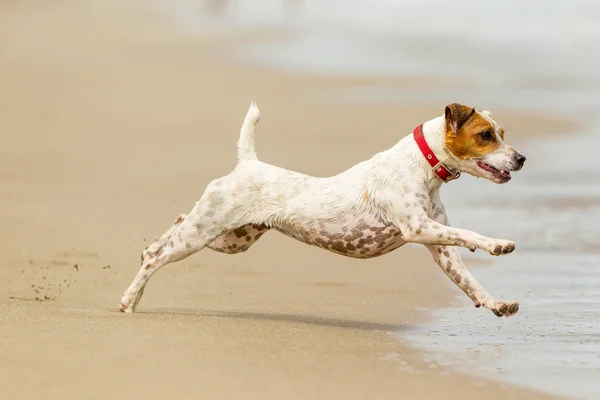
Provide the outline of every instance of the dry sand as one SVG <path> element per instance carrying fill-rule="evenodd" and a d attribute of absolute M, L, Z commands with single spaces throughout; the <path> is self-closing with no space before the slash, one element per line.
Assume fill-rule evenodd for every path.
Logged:
<path fill-rule="evenodd" d="M 444 105 L 394 107 L 310 104 L 302 94 L 309 89 L 342 88 L 369 80 L 331 79 L 286 74 L 222 62 L 216 55 L 220 48 L 254 38 L 183 36 L 152 14 L 114 4 L 76 6 L 77 2 L 0 1 L 0 227 L 3 239 L 0 243 L 0 399 L 166 399 L 208 398 L 277 399 L 365 398 L 388 399 L 533 399 L 547 396 L 430 368 L 419 360 L 419 353 L 399 343 L 396 335 L 422 320 L 422 307 L 443 307 L 456 292 L 424 251 L 410 247 L 373 260 L 359 261 L 332 255 L 271 232 L 244 254 L 230 257 L 206 250 L 160 271 L 149 284 L 137 315 L 117 313 L 118 300 L 138 269 L 140 251 L 167 228 L 178 213 L 188 211 L 211 179 L 227 173 L 234 166 L 237 135 L 251 97 L 257 96 L 263 114 L 256 142 L 261 160 L 315 175 L 333 174 L 392 145 L 415 125 L 441 113 Z M 530 134 L 552 127 L 542 118 L 495 109 L 495 116 L 510 129 Z M 409 79 L 388 82 L 400 88 Z"/>

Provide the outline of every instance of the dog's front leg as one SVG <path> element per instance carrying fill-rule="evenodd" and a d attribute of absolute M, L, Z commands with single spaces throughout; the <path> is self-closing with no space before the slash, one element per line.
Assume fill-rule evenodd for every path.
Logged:
<path fill-rule="evenodd" d="M 424 215 L 416 215 L 414 225 L 409 223 L 400 225 L 403 239 L 408 242 L 412 242 L 427 245 L 435 245 L 458 246 L 467 248 L 473 252 L 478 248 L 486 251 L 495 256 L 512 253 L 515 248 L 514 242 L 507 240 L 489 238 L 468 230 L 457 228 L 452 228 L 441 224 Z M 408 215 L 405 217 L 409 218 L 412 216 Z"/>
<path fill-rule="evenodd" d="M 476 307 L 484 306 L 489 309 L 498 317 L 515 315 L 519 308 L 519 303 L 503 301 L 494 299 L 477 280 L 473 277 L 464 264 L 457 248 L 440 245 L 427 245 L 435 261 L 449 278 L 471 299 Z M 447 226 L 449 225 L 445 210 L 438 197 L 433 199 L 433 219 L 437 222 Z"/>
<path fill-rule="evenodd" d="M 427 245 L 435 261 L 449 278 L 471 299 L 476 307 L 484 306 L 492 311 L 498 317 L 515 315 L 519 308 L 519 303 L 498 300 L 493 298 L 477 280 L 473 277 L 464 264 L 457 248 L 441 245 Z"/>
<path fill-rule="evenodd" d="M 446 226 L 429 217 L 428 212 L 428 205 L 433 207 L 436 213 L 435 202 L 430 200 L 429 195 L 424 190 L 413 194 L 419 201 L 415 202 L 405 196 L 396 196 L 393 201 L 394 207 L 393 217 L 394 223 L 401 229 L 402 237 L 405 241 L 427 245 L 461 246 L 473 251 L 478 248 L 486 251 L 493 255 L 510 254 L 515 248 L 514 242 L 508 240 L 489 238 L 468 230 Z"/>

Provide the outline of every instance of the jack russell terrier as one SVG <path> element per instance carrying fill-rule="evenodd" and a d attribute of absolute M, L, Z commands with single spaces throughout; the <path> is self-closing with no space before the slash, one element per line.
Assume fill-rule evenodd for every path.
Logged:
<path fill-rule="evenodd" d="M 141 298 L 149 278 L 164 265 L 181 260 L 206 247 L 227 254 L 236 254 L 246 251 L 270 228 L 298 240 L 348 257 L 371 258 L 391 252 L 409 242 L 424 244 L 444 272 L 473 302 L 476 307 L 486 307 L 499 317 L 515 315 L 519 308 L 519 303 L 495 299 L 480 285 L 463 264 L 456 246 L 484 250 L 495 256 L 511 253 L 516 247 L 512 241 L 486 237 L 468 230 L 450 227 L 439 194 L 441 185 L 455 179 L 463 172 L 498 183 L 507 183 L 511 178 L 510 172 L 521 170 L 526 158 L 513 147 L 504 142 L 504 130 L 493 120 L 490 112 L 454 103 L 445 107 L 445 114 L 416 127 L 412 135 L 406 136 L 395 145 L 335 176 L 323 178 L 309 176 L 264 163 L 257 159 L 254 141 L 255 129 L 260 117 L 258 106 L 253 101 L 242 125 L 238 145 L 238 163 L 231 173 L 209 183 L 202 196 L 188 215 L 180 215 L 171 227 L 141 254 L 142 264 L 137 275 L 122 297 L 120 311 L 133 312 Z"/>

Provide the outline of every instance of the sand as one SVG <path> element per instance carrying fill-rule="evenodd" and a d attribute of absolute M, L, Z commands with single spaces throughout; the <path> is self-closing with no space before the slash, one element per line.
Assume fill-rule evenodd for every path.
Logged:
<path fill-rule="evenodd" d="M 354 84 L 428 85 L 417 77 L 394 80 L 335 78 L 293 75 L 224 61 L 218 54 L 223 47 L 270 36 L 268 31 L 247 38 L 233 35 L 186 36 L 143 6 L 141 2 L 97 2 L 86 6 L 69 1 L 46 2 L 3 1 L 0 7 L 0 230 L 0 398 L 73 399 L 141 398 L 280 399 L 368 398 L 387 399 L 536 399 L 548 396 L 461 375 L 422 362 L 419 353 L 401 343 L 401 332 L 423 321 L 423 308 L 444 307 L 459 292 L 441 274 L 425 250 L 411 247 L 368 261 L 347 259 L 302 244 L 271 231 L 246 253 L 231 257 L 206 250 L 160 271 L 150 282 L 137 314 L 127 315 L 117 312 L 120 296 L 138 270 L 140 251 L 168 227 L 178 213 L 189 211 L 210 180 L 233 169 L 237 136 L 250 99 L 256 97 L 263 112 L 256 141 L 261 160 L 319 176 L 333 174 L 390 146 L 419 123 L 443 113 L 443 104 L 394 106 L 315 103 L 303 95 L 308 90 L 345 88 Z M 494 117 L 523 136 L 552 130 L 553 121 L 509 110 L 495 110 Z"/>

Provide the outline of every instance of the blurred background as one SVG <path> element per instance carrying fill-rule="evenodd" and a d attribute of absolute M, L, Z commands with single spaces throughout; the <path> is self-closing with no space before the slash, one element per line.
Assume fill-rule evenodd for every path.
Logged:
<path fill-rule="evenodd" d="M 407 396 L 475 398 L 501 396 L 500 386 L 514 398 L 557 395 L 581 400 L 600 397 L 600 308 L 597 228 L 600 224 L 599 126 L 600 96 L 600 3 L 593 0 L 506 0 L 501 2 L 421 0 L 184 0 L 70 1 L 0 0 L 0 225 L 4 239 L 0 244 L 0 303 L 2 374 L 10 378 L 4 394 L 37 396 L 42 389 L 56 398 L 102 398 L 116 394 L 151 398 L 174 393 L 184 398 L 197 390 L 158 382 L 173 375 L 201 382 L 202 392 L 220 398 L 310 397 L 391 398 L 401 388 Z M 122 292 L 134 276 L 141 250 L 164 231 L 179 213 L 189 211 L 209 181 L 233 169 L 238 128 L 253 97 L 263 112 L 257 135 L 258 155 L 263 161 L 316 176 L 332 175 L 393 145 L 417 125 L 442 114 L 445 105 L 453 101 L 489 110 L 506 131 L 506 139 L 528 157 L 527 165 L 504 186 L 468 177 L 444 186 L 442 194 L 452 225 L 516 241 L 518 252 L 494 260 L 481 253 L 464 254 L 468 267 L 493 295 L 522 303 L 517 316 L 503 320 L 473 307 L 418 246 L 369 261 L 344 260 L 271 233 L 244 255 L 230 257 L 206 252 L 160 271 L 141 302 L 146 311 L 128 319 L 114 312 Z M 165 365 L 150 366 L 156 354 Z M 70 385 L 67 376 L 77 376 L 80 384 Z"/>

